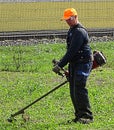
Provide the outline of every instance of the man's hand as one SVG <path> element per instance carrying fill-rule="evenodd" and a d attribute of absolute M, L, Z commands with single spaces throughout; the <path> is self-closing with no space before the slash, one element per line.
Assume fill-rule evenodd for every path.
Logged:
<path fill-rule="evenodd" d="M 61 68 L 57 65 L 56 64 L 52 70 L 56 73 L 60 73 Z"/>

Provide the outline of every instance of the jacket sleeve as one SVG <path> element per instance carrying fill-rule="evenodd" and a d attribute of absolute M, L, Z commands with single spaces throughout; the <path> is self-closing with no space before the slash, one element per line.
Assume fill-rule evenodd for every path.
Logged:
<path fill-rule="evenodd" d="M 75 30 L 75 32 L 73 34 L 72 39 L 70 45 L 70 46 L 67 51 L 63 57 L 60 61 L 58 65 L 62 68 L 63 67 L 66 65 L 67 65 L 68 62 L 72 61 L 73 58 L 79 50 L 81 46 L 83 43 L 84 39 L 82 34 L 81 31 L 77 30 Z"/>

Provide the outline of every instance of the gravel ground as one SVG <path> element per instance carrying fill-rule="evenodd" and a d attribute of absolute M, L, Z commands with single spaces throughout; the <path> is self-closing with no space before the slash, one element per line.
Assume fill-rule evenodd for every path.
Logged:
<path fill-rule="evenodd" d="M 66 39 L 54 38 L 56 39 L 36 39 L 22 40 L 21 39 L 15 40 L 8 40 L 0 41 L 0 46 L 6 46 L 21 45 L 28 45 L 39 44 L 39 43 L 44 44 L 48 44 L 52 43 L 50 44 L 59 43 L 66 43 Z M 114 41 L 114 37 L 102 36 L 104 37 L 92 37 L 94 36 L 90 37 L 90 42 L 94 43 L 97 42 L 103 42 Z"/>

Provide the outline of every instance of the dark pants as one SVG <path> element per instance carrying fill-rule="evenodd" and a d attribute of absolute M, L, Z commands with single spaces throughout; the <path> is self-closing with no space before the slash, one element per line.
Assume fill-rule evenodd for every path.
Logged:
<path fill-rule="evenodd" d="M 92 66 L 92 62 L 87 62 L 89 63 L 73 63 L 69 64 L 69 69 L 70 75 L 69 75 L 70 91 L 71 98 L 75 111 L 75 115 L 78 119 L 79 118 L 83 117 L 93 119 L 92 113 L 90 109 L 90 105 L 88 95 L 88 91 L 86 87 L 86 85 L 87 79 L 90 73 Z"/>

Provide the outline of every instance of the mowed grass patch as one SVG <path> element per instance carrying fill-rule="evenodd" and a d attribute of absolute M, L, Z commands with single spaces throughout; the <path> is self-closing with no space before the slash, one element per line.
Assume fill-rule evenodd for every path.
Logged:
<path fill-rule="evenodd" d="M 67 29 L 68 27 L 66 23 L 60 21 L 61 17 L 63 16 L 63 12 L 65 8 L 67 8 L 72 7 L 76 9 L 79 15 L 79 19 L 82 24 L 88 28 L 110 28 L 114 27 L 114 16 L 111 14 L 114 14 L 114 2 L 108 1 L 93 2 L 89 1 L 91 2 L 42 2 L 22 3 L 0 3 L 0 12 L 1 10 L 0 17 L 0 31 L 12 31 L 31 30 L 47 30 L 63 29 Z M 108 18 L 108 23 L 107 21 Z"/>
<path fill-rule="evenodd" d="M 7 122 L 7 118 L 12 114 L 13 114 L 30 103 L 44 94 L 59 84 L 61 84 L 66 79 L 59 76 L 52 72 L 52 59 L 56 58 L 59 59 L 62 57 L 65 52 L 65 44 L 41 44 L 29 46 L 9 46 L 5 47 L 1 46 L 0 49 L 0 100 L 0 129 L 3 130 L 26 130 L 24 129 L 30 130 L 30 129 L 34 130 L 38 129 L 39 130 L 71 130 L 69 129 L 76 130 L 74 129 L 83 130 L 108 130 L 106 129 L 113 130 L 114 128 L 114 100 L 113 102 L 114 96 L 114 91 L 113 87 L 114 83 L 114 42 L 107 42 L 103 43 L 91 43 L 92 50 L 98 50 L 103 51 L 107 59 L 107 64 L 92 71 L 87 83 L 87 86 L 89 91 L 89 95 L 94 116 L 94 123 L 87 125 L 76 123 L 72 123 L 70 124 L 66 122 L 74 117 L 73 113 L 74 113 L 73 107 L 70 99 L 68 83 L 49 95 L 26 110 L 25 113 L 30 117 L 30 121 L 24 122 L 20 115 L 16 116 L 17 121 L 15 121 L 12 123 Z M 13 58 L 15 53 L 19 55 L 21 51 L 22 58 L 25 61 L 23 65 L 23 69 L 19 68 L 17 71 L 14 64 L 13 67 Z M 10 64 L 8 70 L 2 70 L 5 68 L 4 61 L 9 61 L 8 64 Z M 32 64 L 33 68 L 29 67 L 31 62 L 32 59 Z M 19 61 L 21 65 L 23 62 Z"/>

